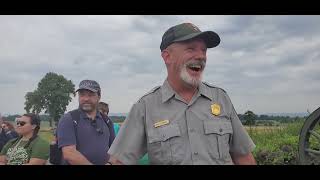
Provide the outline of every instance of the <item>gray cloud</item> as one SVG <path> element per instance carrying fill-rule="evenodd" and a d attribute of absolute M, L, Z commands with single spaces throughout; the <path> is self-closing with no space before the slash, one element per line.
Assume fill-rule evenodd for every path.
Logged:
<path fill-rule="evenodd" d="M 1 66 L 0 77 L 1 98 L 0 113 L 23 113 L 24 94 L 29 91 L 33 91 L 42 77 L 48 72 L 52 71 L 63 75 L 74 82 L 76 86 L 83 79 L 95 79 L 100 83 L 103 89 L 103 95 L 102 100 L 109 102 L 112 112 L 128 112 L 132 104 L 153 87 L 162 84 L 166 76 L 166 69 L 160 54 L 159 47 L 163 33 L 171 26 L 183 22 L 192 22 L 199 26 L 201 30 L 213 30 L 219 34 L 222 40 L 220 46 L 208 50 L 208 57 L 204 80 L 226 89 L 237 111 L 241 113 L 249 109 L 257 113 L 276 112 L 299 112 L 307 109 L 315 109 L 319 106 L 320 98 L 319 54 L 320 44 L 320 16 L 174 16 L 163 16 L 0 16 L 0 62 Z M 77 97 L 68 106 L 69 111 L 77 106 Z"/>

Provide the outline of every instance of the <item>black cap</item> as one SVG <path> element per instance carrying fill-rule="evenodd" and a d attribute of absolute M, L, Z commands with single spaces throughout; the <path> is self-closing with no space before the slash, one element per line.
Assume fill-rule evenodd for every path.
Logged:
<path fill-rule="evenodd" d="M 202 32 L 198 27 L 191 23 L 183 23 L 178 25 L 177 25 L 170 28 L 164 33 L 160 47 L 161 52 L 162 51 L 170 45 L 175 42 L 179 42 L 189 40 L 197 37 L 203 39 L 206 44 L 207 48 L 212 48 L 218 46 L 220 42 L 220 38 L 218 34 L 212 31 L 206 31 Z"/>

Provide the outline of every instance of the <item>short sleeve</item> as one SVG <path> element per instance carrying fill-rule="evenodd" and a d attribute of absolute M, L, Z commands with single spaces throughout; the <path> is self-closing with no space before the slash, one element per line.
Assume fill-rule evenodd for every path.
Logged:
<path fill-rule="evenodd" d="M 230 99 L 228 95 L 226 93 L 226 98 L 231 110 L 230 118 L 231 120 L 233 131 L 232 139 L 231 141 L 230 148 L 230 152 L 237 154 L 244 155 L 249 153 L 253 151 L 255 147 L 255 145 L 242 124 L 238 116 Z"/>
<path fill-rule="evenodd" d="M 108 154 L 112 155 L 123 163 L 126 164 L 136 164 L 141 157 L 146 153 L 146 137 L 144 120 L 145 118 L 145 104 L 141 101 L 133 105 L 128 115 L 120 129 L 118 134 L 108 152 Z"/>
<path fill-rule="evenodd" d="M 64 115 L 59 121 L 57 129 L 58 147 L 61 148 L 65 146 L 72 145 L 76 145 L 76 138 L 74 126 L 72 118 L 70 113 L 68 113 Z"/>
<path fill-rule="evenodd" d="M 50 146 L 48 142 L 40 138 L 33 144 L 32 149 L 30 156 L 30 158 L 37 158 L 41 159 L 46 160 L 49 158 L 49 154 Z"/>

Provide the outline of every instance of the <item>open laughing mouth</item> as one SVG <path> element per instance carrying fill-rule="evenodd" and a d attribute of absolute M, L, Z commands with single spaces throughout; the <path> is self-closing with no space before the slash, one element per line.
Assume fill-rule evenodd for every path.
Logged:
<path fill-rule="evenodd" d="M 203 70 L 203 66 L 199 64 L 190 64 L 186 66 L 188 67 L 187 68 L 191 70 L 192 71 L 198 72 Z"/>
<path fill-rule="evenodd" d="M 204 60 L 200 61 L 196 60 L 193 60 L 189 61 L 189 62 L 185 64 L 185 66 L 189 71 L 190 73 L 190 71 L 194 73 L 200 73 L 204 70 L 206 63 Z"/>

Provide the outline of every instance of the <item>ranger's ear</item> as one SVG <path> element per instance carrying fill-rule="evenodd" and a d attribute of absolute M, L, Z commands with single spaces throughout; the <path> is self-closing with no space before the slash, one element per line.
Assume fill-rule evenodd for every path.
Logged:
<path fill-rule="evenodd" d="M 166 64 L 170 64 L 170 53 L 168 49 L 164 49 L 161 53 L 161 55 L 165 63 Z"/>

